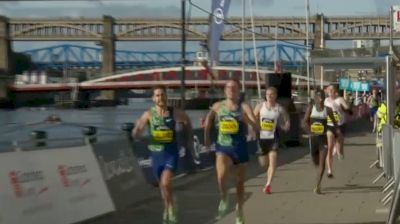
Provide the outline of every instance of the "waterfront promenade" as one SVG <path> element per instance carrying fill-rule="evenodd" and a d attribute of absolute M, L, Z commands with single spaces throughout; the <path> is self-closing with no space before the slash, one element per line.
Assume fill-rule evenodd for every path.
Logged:
<path fill-rule="evenodd" d="M 265 182 L 266 176 L 262 169 L 258 166 L 256 158 L 252 156 L 248 168 L 248 178 L 245 185 L 246 195 L 245 213 L 246 223 L 253 224 L 269 223 L 274 224 L 332 224 L 336 223 L 347 224 L 372 224 L 385 223 L 387 215 L 383 206 L 379 201 L 382 196 L 381 189 L 384 183 L 383 179 L 374 185 L 372 181 L 380 171 L 375 168 L 369 169 L 369 165 L 376 158 L 375 145 L 375 135 L 370 133 L 370 129 L 367 120 L 361 120 L 350 124 L 345 144 L 345 160 L 340 161 L 335 158 L 334 165 L 334 179 L 324 178 L 322 185 L 322 195 L 315 195 L 313 191 L 316 170 L 312 166 L 307 146 L 283 149 L 279 153 L 279 166 L 272 187 L 272 195 L 265 195 L 261 190 Z M 210 223 L 223 224 L 234 223 L 235 214 L 234 209 L 234 199 L 233 178 L 231 182 L 231 206 L 228 215 L 216 221 L 217 207 L 219 198 L 214 170 L 210 169 L 187 177 L 181 178 L 175 182 L 175 191 L 179 206 L 179 223 L 206 224 Z M 137 223 L 144 224 L 154 224 L 161 223 L 162 204 L 159 198 L 157 188 L 152 188 L 148 198 L 133 205 L 123 211 L 95 219 L 85 223 L 96 224 L 114 223 L 119 224 Z"/>

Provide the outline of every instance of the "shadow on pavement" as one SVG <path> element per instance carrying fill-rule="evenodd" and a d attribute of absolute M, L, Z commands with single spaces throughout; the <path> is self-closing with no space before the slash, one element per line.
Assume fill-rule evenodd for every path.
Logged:
<path fill-rule="evenodd" d="M 178 206 L 178 215 L 179 223 L 204 224 L 211 224 L 216 222 L 217 208 L 219 200 L 219 195 L 217 186 L 216 177 L 214 169 L 206 170 L 174 180 L 174 190 Z M 134 204 L 123 210 L 85 222 L 85 224 L 130 224 L 134 223 L 147 224 L 156 224 L 161 223 L 163 207 L 159 194 L 158 188 L 148 185 L 152 189 L 151 194 L 144 200 Z M 285 164 L 291 163 L 304 157 L 309 153 L 308 145 L 304 145 L 300 147 L 282 149 L 278 151 L 278 167 Z M 351 123 L 346 136 L 359 136 L 369 132 L 370 128 L 370 123 L 365 120 L 359 120 Z M 257 157 L 253 154 L 248 165 L 247 179 L 258 178 L 264 178 L 266 176 L 258 177 L 266 171 L 258 165 Z M 325 191 L 336 191 L 340 191 L 344 192 L 349 191 L 376 191 L 381 190 L 380 187 L 368 186 L 346 186 L 338 188 L 326 188 Z M 234 212 L 235 208 L 235 191 L 230 192 L 230 205 L 229 212 Z M 231 176 L 228 187 L 234 187 L 234 180 Z M 302 190 L 292 191 L 292 193 L 301 192 L 309 192 L 311 189 Z M 251 193 L 246 192 L 246 200 L 251 197 Z M 285 192 L 274 192 L 274 194 L 285 193 L 291 193 L 286 190 Z M 364 224 L 379 224 L 376 222 L 372 222 Z M 305 162 L 295 162 L 301 165 Z M 261 186 L 246 186 L 249 187 L 263 187 Z M 363 129 L 363 132 L 358 131 Z M 130 198 L 130 195 L 125 196 Z"/>

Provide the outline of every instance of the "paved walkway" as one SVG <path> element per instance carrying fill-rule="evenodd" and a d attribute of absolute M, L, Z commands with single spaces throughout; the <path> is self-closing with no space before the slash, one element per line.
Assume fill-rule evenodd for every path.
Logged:
<path fill-rule="evenodd" d="M 334 179 L 329 179 L 324 178 L 322 187 L 323 195 L 317 195 L 312 192 L 314 186 L 316 171 L 313 167 L 308 152 L 308 147 L 288 148 L 279 152 L 279 166 L 272 187 L 273 194 L 267 196 L 261 191 L 266 179 L 264 172 L 257 164 L 256 158 L 252 157 L 248 169 L 248 179 L 246 183 L 246 194 L 245 217 L 248 224 L 332 224 L 336 223 L 349 224 L 371 224 L 384 223 L 388 214 L 375 212 L 383 207 L 379 202 L 382 196 L 381 189 L 384 183 L 382 179 L 378 184 L 372 184 L 372 180 L 381 171 L 374 168 L 369 170 L 369 166 L 376 156 L 374 143 L 375 139 L 374 135 L 366 132 L 353 132 L 351 130 L 345 142 L 345 161 L 334 160 Z M 175 190 L 177 199 L 179 203 L 179 217 L 180 223 L 201 224 L 230 224 L 234 223 L 235 214 L 234 209 L 234 189 L 229 189 L 232 193 L 230 213 L 220 220 L 216 220 L 217 206 L 219 198 L 214 170 L 208 170 L 191 176 L 175 182 Z M 88 222 L 92 224 L 103 224 L 107 223 L 120 224 L 130 223 L 151 224 L 161 223 L 162 206 L 156 187 L 146 200 L 135 204 L 123 211 Z M 349 129 L 366 130 L 365 120 L 352 125 Z M 233 179 L 231 184 L 233 188 Z"/>
<path fill-rule="evenodd" d="M 297 224 L 328 223 L 383 223 L 386 219 L 386 214 L 376 213 L 376 209 L 383 207 L 379 202 L 382 195 L 381 190 L 383 181 L 376 184 L 372 184 L 372 180 L 380 172 L 376 168 L 369 169 L 369 165 L 375 157 L 374 135 L 370 134 L 359 136 L 354 136 L 346 139 L 345 144 L 345 160 L 341 161 L 335 159 L 334 164 L 334 179 L 324 179 L 322 186 L 323 195 L 316 195 L 311 191 L 315 182 L 315 170 L 311 164 L 309 155 L 290 163 L 282 165 L 278 169 L 272 187 L 273 194 L 266 195 L 260 191 L 265 182 L 266 177 L 264 173 L 246 182 L 246 191 L 249 196 L 245 208 L 246 219 L 247 223 Z M 234 223 L 234 212 L 218 222 L 220 224 Z"/>

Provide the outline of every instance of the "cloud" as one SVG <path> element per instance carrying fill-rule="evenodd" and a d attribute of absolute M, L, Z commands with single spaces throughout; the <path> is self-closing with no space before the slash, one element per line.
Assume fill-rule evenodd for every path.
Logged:
<path fill-rule="evenodd" d="M 100 17 L 104 14 L 111 15 L 117 17 L 140 17 L 144 18 L 155 17 L 180 17 L 181 5 L 181 0 L 121 0 L 93 0 L 84 2 L 76 1 L 53 2 L 49 1 L 12 2 L 3 2 L 0 0 L 0 13 L 9 17 L 58 17 L 73 16 Z M 276 2 L 273 0 L 253 0 L 253 7 L 255 15 L 264 13 L 267 8 Z M 242 0 L 231 0 L 230 10 L 229 15 L 234 16 L 240 16 L 242 12 Z M 194 4 L 207 11 L 211 11 L 211 0 L 191 0 Z M 206 17 L 208 15 L 201 10 L 197 9 L 188 2 L 187 9 L 191 11 L 192 16 Z M 246 9 L 248 15 L 249 13 L 249 1 L 246 0 Z"/>

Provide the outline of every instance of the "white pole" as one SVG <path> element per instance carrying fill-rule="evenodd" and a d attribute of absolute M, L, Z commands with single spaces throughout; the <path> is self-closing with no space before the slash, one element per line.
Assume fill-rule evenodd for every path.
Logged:
<path fill-rule="evenodd" d="M 277 67 L 278 51 L 277 43 L 278 33 L 278 24 L 276 24 L 275 27 L 275 42 L 274 57 L 274 71 L 276 72 Z"/>
<path fill-rule="evenodd" d="M 388 124 L 393 126 L 394 118 L 394 95 L 394 82 L 395 82 L 391 69 L 392 69 L 391 65 L 393 54 L 394 56 L 393 47 L 393 35 L 394 13 L 394 9 L 392 5 L 390 8 L 390 35 L 389 52 L 389 56 L 386 56 L 386 82 L 387 112 L 387 122 Z"/>
<path fill-rule="evenodd" d="M 245 0 L 242 0 L 242 34 L 241 32 L 242 38 L 242 73 L 242 91 L 244 94 L 245 90 L 245 41 L 244 43 L 245 39 Z"/>
<path fill-rule="evenodd" d="M 258 67 L 258 60 L 257 56 L 256 45 L 254 24 L 253 9 L 253 0 L 249 0 L 250 2 L 250 13 L 252 28 L 252 33 L 253 45 L 254 57 L 256 69 L 257 82 L 258 92 L 258 96 L 260 100 L 261 98 L 261 90 L 260 77 Z"/>
<path fill-rule="evenodd" d="M 306 8 L 306 64 L 307 82 L 307 93 L 309 97 L 310 95 L 310 73 L 309 68 L 310 64 L 309 59 L 309 23 L 309 0 L 305 0 Z"/>
<path fill-rule="evenodd" d="M 321 67 L 321 81 L 320 86 L 322 90 L 324 86 L 324 84 L 323 86 L 324 74 L 323 68 L 321 65 L 320 69 Z M 315 76 L 314 77 L 315 79 Z"/>

